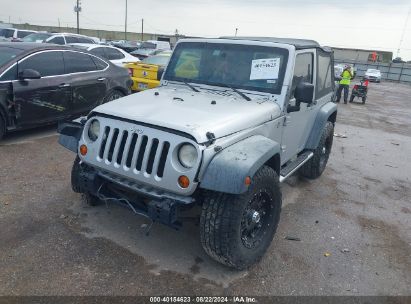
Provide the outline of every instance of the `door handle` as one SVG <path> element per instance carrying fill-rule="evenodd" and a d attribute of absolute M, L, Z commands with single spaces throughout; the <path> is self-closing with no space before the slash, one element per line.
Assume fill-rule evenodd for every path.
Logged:
<path fill-rule="evenodd" d="M 60 88 L 66 88 L 71 86 L 71 85 L 67 83 L 62 83 L 64 84 L 60 84 L 59 87 Z"/>
<path fill-rule="evenodd" d="M 102 77 L 100 78 L 98 78 L 97 81 L 103 81 L 107 79 L 103 77 Z"/>

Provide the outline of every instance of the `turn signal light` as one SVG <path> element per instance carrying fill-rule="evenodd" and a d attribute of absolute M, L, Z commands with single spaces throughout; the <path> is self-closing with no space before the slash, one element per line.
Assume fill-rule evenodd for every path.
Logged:
<path fill-rule="evenodd" d="M 190 184 L 189 178 L 186 176 L 183 175 L 178 178 L 178 182 L 180 186 L 180 187 L 184 188 L 188 188 Z"/>
<path fill-rule="evenodd" d="M 87 146 L 83 144 L 84 145 L 81 145 L 79 150 L 81 155 L 84 156 L 86 155 L 88 151 Z"/>

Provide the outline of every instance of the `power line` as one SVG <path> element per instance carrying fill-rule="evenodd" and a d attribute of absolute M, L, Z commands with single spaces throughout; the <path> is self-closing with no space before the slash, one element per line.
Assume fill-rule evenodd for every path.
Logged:
<path fill-rule="evenodd" d="M 401 47 L 405 34 L 407 27 L 408 22 L 411 12 L 411 7 L 410 7 L 408 12 L 404 26 L 402 32 L 399 44 L 397 51 L 397 57 L 399 57 L 399 55 Z"/>

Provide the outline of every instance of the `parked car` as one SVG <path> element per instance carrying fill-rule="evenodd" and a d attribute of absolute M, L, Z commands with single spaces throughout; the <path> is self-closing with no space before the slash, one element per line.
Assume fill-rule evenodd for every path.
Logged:
<path fill-rule="evenodd" d="M 147 89 L 151 89 L 156 87 L 160 84 L 160 80 L 165 68 L 168 63 L 171 56 L 171 51 L 167 51 L 159 53 L 160 54 L 143 59 L 140 63 L 128 64 L 125 67 L 129 69 L 129 73 L 133 82 L 132 91 L 142 91 Z"/>
<path fill-rule="evenodd" d="M 74 43 L 84 43 L 93 44 L 96 42 L 91 38 L 86 36 L 68 33 L 34 33 L 36 34 L 31 34 L 22 39 L 23 42 L 49 43 L 61 45 L 69 44 Z"/>
<path fill-rule="evenodd" d="M 170 50 L 171 50 L 171 47 L 169 42 L 165 41 L 159 41 L 150 40 L 143 42 L 140 48 L 130 53 L 134 56 L 135 56 L 141 60 L 150 56 L 152 56 L 158 54 L 163 51 Z"/>
<path fill-rule="evenodd" d="M 122 49 L 127 52 L 130 53 L 138 49 L 141 45 L 142 44 L 138 41 L 134 41 L 121 40 L 117 41 L 111 41 L 110 44 L 118 48 Z"/>
<path fill-rule="evenodd" d="M 115 47 L 96 44 L 71 44 L 69 45 L 79 49 L 90 51 L 90 53 L 105 59 L 110 60 L 114 64 L 121 67 L 128 63 L 135 63 L 140 62 L 140 60 L 121 49 Z"/>
<path fill-rule="evenodd" d="M 114 65 L 109 62 L 89 53 L 51 44 L 21 43 L 0 43 L 0 138 L 7 132 L 47 124 L 62 119 L 79 116 L 87 113 L 96 106 L 129 94 L 132 82 L 127 71 Z"/>
<path fill-rule="evenodd" d="M 0 37 L 2 37 L 7 39 L 10 41 L 20 41 L 20 40 L 28 35 L 35 33 L 37 33 L 36 31 L 28 30 L 23 30 L 12 28 L 2 28 L 4 29 L 0 29 Z"/>
<path fill-rule="evenodd" d="M 380 70 L 374 69 L 367 69 L 367 71 L 365 73 L 364 78 L 367 79 L 372 82 L 377 82 L 378 84 L 381 80 L 381 74 Z"/>
<path fill-rule="evenodd" d="M 401 57 L 397 57 L 393 59 L 392 62 L 395 63 L 405 63 L 404 59 L 403 61 Z"/>
<path fill-rule="evenodd" d="M 192 209 L 191 218 L 198 211 L 201 244 L 210 257 L 230 267 L 241 269 L 247 268 L 259 261 L 269 247 L 279 223 L 282 201 L 280 184 L 296 172 L 310 179 L 318 178 L 324 172 L 332 147 L 337 107 L 332 101 L 334 81 L 332 51 L 311 40 L 227 37 L 223 39 L 182 39 L 177 44 L 158 88 L 131 95 L 95 108 L 86 118 L 60 126 L 60 143 L 78 155 L 72 167 L 72 190 L 83 194 L 86 202 L 93 205 L 101 201 L 122 203 L 138 214 L 172 227 L 180 227 L 185 217 L 182 211 L 201 205 L 201 209 Z M 192 65 L 194 60 L 196 67 L 189 78 L 185 69 L 179 69 L 183 64 Z"/>

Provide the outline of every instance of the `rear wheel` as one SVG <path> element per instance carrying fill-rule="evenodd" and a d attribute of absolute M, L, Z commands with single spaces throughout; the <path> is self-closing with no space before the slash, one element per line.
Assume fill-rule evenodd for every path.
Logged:
<path fill-rule="evenodd" d="M 362 99 L 362 104 L 365 104 L 367 97 L 368 96 L 363 96 Z"/>
<path fill-rule="evenodd" d="M 322 174 L 325 169 L 331 150 L 333 141 L 334 131 L 334 126 L 332 122 L 328 121 L 325 126 L 319 143 L 317 148 L 313 151 L 314 153 L 313 157 L 306 163 L 302 166 L 299 172 L 304 177 L 312 179 L 318 178 Z"/>
<path fill-rule="evenodd" d="M 113 101 L 120 98 L 124 97 L 125 95 L 124 93 L 118 90 L 113 90 L 107 94 L 103 100 L 103 103 L 105 103 Z"/>
<path fill-rule="evenodd" d="M 208 255 L 217 261 L 230 267 L 238 269 L 246 269 L 260 260 L 267 250 L 271 243 L 279 222 L 282 202 L 281 193 L 277 174 L 270 167 L 264 166 L 254 175 L 252 183 L 246 193 L 238 195 L 210 192 L 205 195 L 200 221 L 200 234 L 202 246 Z"/>

